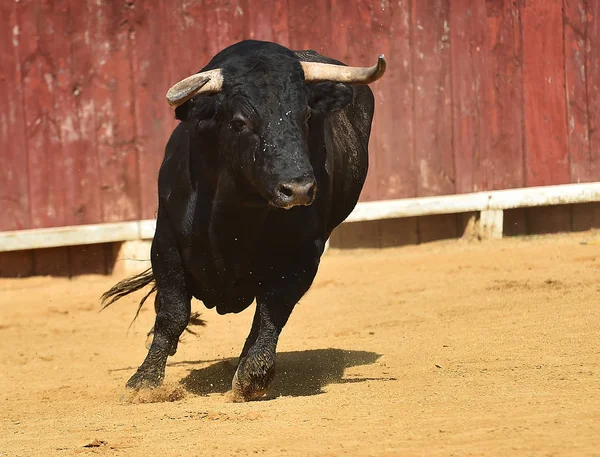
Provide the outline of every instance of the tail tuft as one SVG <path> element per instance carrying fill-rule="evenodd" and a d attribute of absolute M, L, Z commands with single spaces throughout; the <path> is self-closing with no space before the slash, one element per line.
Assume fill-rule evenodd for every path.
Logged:
<path fill-rule="evenodd" d="M 153 273 L 151 268 L 150 268 L 139 274 L 123 280 L 119 282 L 101 296 L 101 305 L 103 310 L 123 297 L 139 290 L 150 284 L 154 283 L 154 278 Z M 156 285 L 153 284 L 151 289 L 141 300 L 137 311 L 133 320 L 136 319 L 143 305 L 150 295 L 156 291 Z"/>
<path fill-rule="evenodd" d="M 152 284 L 150 291 L 141 299 L 134 317 L 130 325 L 130 327 L 137 318 L 145 302 L 156 290 L 153 273 L 151 268 L 150 268 L 139 274 L 123 280 L 119 282 L 101 296 L 101 309 L 103 310 L 123 297 L 137 291 L 142 289 L 148 285 Z M 200 313 L 195 312 L 191 314 L 189 323 L 185 330 L 194 335 L 198 334 L 189 328 L 192 326 L 205 326 L 207 322 L 200 318 Z M 147 335 L 150 336 L 153 334 L 154 326 Z"/>

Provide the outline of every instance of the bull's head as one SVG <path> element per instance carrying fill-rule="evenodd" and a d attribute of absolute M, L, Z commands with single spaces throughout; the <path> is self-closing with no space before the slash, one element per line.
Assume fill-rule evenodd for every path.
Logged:
<path fill-rule="evenodd" d="M 375 66 L 365 68 L 301 61 L 290 51 L 285 49 L 286 53 L 262 53 L 242 58 L 238 57 L 217 68 L 192 75 L 174 85 L 167 93 L 167 102 L 176 108 L 176 118 L 194 123 L 199 130 L 216 132 L 222 163 L 230 168 L 236 178 L 240 178 L 249 189 L 273 206 L 287 209 L 299 205 L 309 205 L 315 200 L 316 188 L 315 177 L 308 154 L 308 133 L 311 115 L 321 117 L 344 107 L 352 100 L 353 90 L 349 85 L 370 83 L 380 78 L 385 70 L 385 61 L 382 55 Z"/>

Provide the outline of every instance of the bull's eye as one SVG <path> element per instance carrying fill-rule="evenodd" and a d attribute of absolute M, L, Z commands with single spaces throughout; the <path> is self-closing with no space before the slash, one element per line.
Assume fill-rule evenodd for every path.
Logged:
<path fill-rule="evenodd" d="M 245 130 L 248 126 L 247 120 L 241 115 L 237 114 L 236 114 L 231 121 L 231 126 L 239 132 L 241 132 Z"/>

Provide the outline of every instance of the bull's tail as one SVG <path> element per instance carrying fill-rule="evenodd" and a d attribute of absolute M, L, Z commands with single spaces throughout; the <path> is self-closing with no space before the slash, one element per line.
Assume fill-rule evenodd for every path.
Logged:
<path fill-rule="evenodd" d="M 119 282 L 101 296 L 101 302 L 102 310 L 109 306 L 123 297 L 137 291 L 142 289 L 148 285 L 152 284 L 150 291 L 141 299 L 134 317 L 130 325 L 130 327 L 139 315 L 141 309 L 146 301 L 156 290 L 152 268 L 150 268 L 139 274 L 123 280 Z M 188 327 L 192 326 L 205 326 L 206 324 L 204 320 L 200 318 L 200 313 L 195 312 L 191 314 L 188 326 L 186 327 L 186 331 L 195 335 L 197 334 Z M 147 335 L 153 334 L 154 326 Z"/>
<path fill-rule="evenodd" d="M 149 268 L 143 272 L 119 282 L 101 296 L 101 303 L 102 309 L 104 309 L 123 297 L 139 290 L 151 284 L 152 284 L 152 288 L 141 300 L 134 318 L 133 321 L 137 318 L 142 307 L 150 295 L 156 291 L 156 286 L 154 282 L 154 278 L 152 268 Z"/>

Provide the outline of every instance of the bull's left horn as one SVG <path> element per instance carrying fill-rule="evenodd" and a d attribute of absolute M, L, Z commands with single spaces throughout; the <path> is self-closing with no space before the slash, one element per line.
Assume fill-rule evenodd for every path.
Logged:
<path fill-rule="evenodd" d="M 170 106 L 177 107 L 181 105 L 194 96 L 200 94 L 209 94 L 218 93 L 222 90 L 223 80 L 222 69 L 214 69 L 192 75 L 180 81 L 174 85 L 167 91 L 166 98 Z"/>
<path fill-rule="evenodd" d="M 355 67 L 304 61 L 300 62 L 304 72 L 306 82 L 323 82 L 328 81 L 359 85 L 365 85 L 376 81 L 382 77 L 386 69 L 386 61 L 384 55 L 379 55 L 377 64 L 371 67 Z"/>

